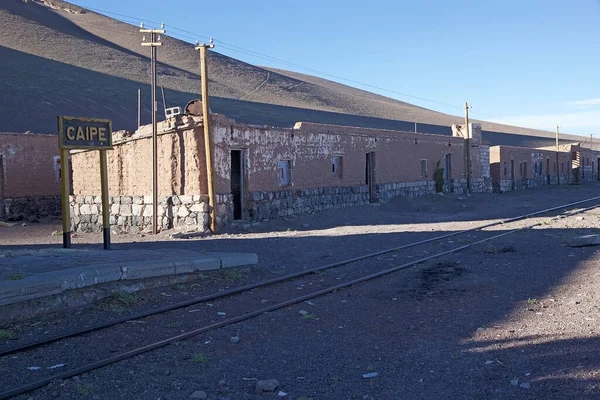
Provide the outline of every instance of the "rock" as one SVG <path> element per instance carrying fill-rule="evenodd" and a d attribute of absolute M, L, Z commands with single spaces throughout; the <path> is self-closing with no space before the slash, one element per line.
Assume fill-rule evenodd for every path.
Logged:
<path fill-rule="evenodd" d="M 530 383 L 526 382 L 519 385 L 519 386 L 524 389 L 530 389 L 531 387 Z"/>
<path fill-rule="evenodd" d="M 570 247 L 584 247 L 589 246 L 600 245 L 600 235 L 594 234 L 596 235 L 588 235 L 580 236 L 571 240 L 568 241 L 567 244 Z"/>
<path fill-rule="evenodd" d="M 22 223 L 21 226 L 27 226 L 27 223 Z"/>
<path fill-rule="evenodd" d="M 308 224 L 303 224 L 301 225 L 305 228 L 309 228 L 311 226 Z"/>
<path fill-rule="evenodd" d="M 270 379 L 268 380 L 263 380 L 257 381 L 256 388 L 256 392 L 257 394 L 261 394 L 265 392 L 272 392 L 276 390 L 279 386 L 279 382 L 275 379 Z"/>
<path fill-rule="evenodd" d="M 230 341 L 231 343 L 235 344 L 239 343 L 240 339 L 237 335 L 236 336 L 230 337 Z"/>
<path fill-rule="evenodd" d="M 279 391 L 278 394 L 279 397 L 284 397 L 288 395 L 288 393 L 281 391 Z"/>
<path fill-rule="evenodd" d="M 575 220 L 581 221 L 585 219 L 583 216 L 579 216 L 575 218 L 577 219 Z"/>
<path fill-rule="evenodd" d="M 483 252 L 486 254 L 497 254 L 497 250 L 494 245 L 489 245 L 487 246 L 486 246 Z"/>
<path fill-rule="evenodd" d="M 511 385 L 515 386 L 519 385 L 519 381 L 518 379 L 514 379 L 510 381 Z"/>
<path fill-rule="evenodd" d="M 308 312 L 304 310 L 300 310 L 299 313 L 300 314 L 304 316 L 308 315 Z"/>
<path fill-rule="evenodd" d="M 207 394 L 203 391 L 196 391 L 188 398 L 193 399 L 207 400 Z"/>
<path fill-rule="evenodd" d="M 368 379 L 377 377 L 379 374 L 377 372 L 373 372 L 371 373 L 366 373 L 362 375 L 363 380 L 364 379 Z"/>

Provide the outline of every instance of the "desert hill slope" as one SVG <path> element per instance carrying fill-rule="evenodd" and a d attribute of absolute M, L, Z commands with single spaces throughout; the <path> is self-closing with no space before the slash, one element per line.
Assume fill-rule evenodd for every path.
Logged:
<path fill-rule="evenodd" d="M 150 123 L 150 74 L 149 49 L 140 46 L 142 36 L 137 27 L 59 0 L 1 0 L 0 5 L 0 58 L 3 62 L 0 71 L 0 90 L 3 94 L 0 110 L 0 131 L 52 133 L 56 131 L 56 115 L 70 115 L 111 118 L 115 129 L 135 129 L 137 122 L 137 89 L 143 89 L 143 123 Z M 209 64 L 209 78 L 212 110 L 248 124 L 276 126 L 291 126 L 298 121 L 306 121 L 412 131 L 416 121 L 420 132 L 448 134 L 451 123 L 462 123 L 462 118 L 442 113 L 317 77 L 273 68 L 254 66 L 211 50 Z M 165 88 L 167 104 L 183 106 L 189 100 L 200 97 L 199 57 L 192 44 L 167 36 L 163 38 L 164 46 L 158 49 L 158 83 Z M 551 145 L 554 133 L 484 122 L 484 138 L 493 144 L 536 145 Z M 584 141 L 581 137 L 563 135 L 563 139 Z"/>

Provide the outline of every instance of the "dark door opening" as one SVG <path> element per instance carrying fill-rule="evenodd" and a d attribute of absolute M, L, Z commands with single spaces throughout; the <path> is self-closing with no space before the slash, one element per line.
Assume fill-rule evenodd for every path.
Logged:
<path fill-rule="evenodd" d="M 451 192 L 453 189 L 451 184 L 452 170 L 451 172 L 452 167 L 451 160 L 451 154 L 446 154 L 445 157 L 444 179 L 444 180 L 447 187 L 447 190 Z"/>
<path fill-rule="evenodd" d="M 511 186 L 511 190 L 515 191 L 515 175 L 514 160 L 511 160 L 510 163 L 510 172 Z"/>
<path fill-rule="evenodd" d="M 547 158 L 546 167 L 547 180 L 547 184 L 549 184 L 551 183 L 550 170 L 550 162 L 549 158 Z"/>
<path fill-rule="evenodd" d="M 597 180 L 600 180 L 600 159 L 599 157 L 597 164 Z M 0 195 L 0 202 L 1 200 L 1 193 Z M 1 166 L 1 162 L 0 164 Z M 0 170 L 1 172 L 1 168 Z"/>
<path fill-rule="evenodd" d="M 0 219 L 4 219 L 4 181 L 4 170 L 3 157 L 4 156 L 0 155 Z"/>
<path fill-rule="evenodd" d="M 366 153 L 365 176 L 365 183 L 368 187 L 369 193 L 369 200 L 372 204 L 377 201 L 375 193 L 375 170 L 374 166 L 375 162 L 374 158 L 375 154 L 374 152 L 369 152 L 371 153 Z"/>
<path fill-rule="evenodd" d="M 239 220 L 243 218 L 243 178 L 244 174 L 243 163 L 243 150 L 231 150 L 231 175 L 230 179 L 231 185 L 231 193 L 233 197 L 233 214 L 234 220 Z"/>

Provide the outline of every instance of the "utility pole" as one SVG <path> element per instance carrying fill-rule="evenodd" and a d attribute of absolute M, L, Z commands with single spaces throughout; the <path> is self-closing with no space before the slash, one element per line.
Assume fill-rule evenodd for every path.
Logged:
<path fill-rule="evenodd" d="M 163 109 L 165 118 L 167 117 L 166 110 L 167 110 L 167 106 L 165 96 L 164 86 L 161 85 L 162 96 L 163 102 Z"/>
<path fill-rule="evenodd" d="M 153 206 L 152 224 L 153 228 L 153 234 L 158 234 L 158 187 L 157 176 L 158 170 L 157 153 L 157 113 L 156 90 L 156 48 L 163 45 L 160 39 L 160 35 L 165 33 L 164 24 L 161 27 L 161 29 L 145 29 L 142 22 L 140 29 L 141 33 L 146 34 L 150 34 L 150 42 L 145 41 L 145 34 L 143 38 L 142 46 L 151 47 L 151 72 L 152 78 L 151 82 L 152 112 L 152 159 L 153 163 L 152 170 L 152 184 Z"/>
<path fill-rule="evenodd" d="M 556 128 L 556 164 L 557 180 L 557 184 L 560 184 L 560 178 L 559 159 L 559 126 L 557 123 Z"/>
<path fill-rule="evenodd" d="M 211 229 L 214 234 L 217 230 L 216 211 L 216 197 L 214 191 L 212 156 L 212 150 L 210 130 L 210 119 L 208 87 L 207 60 L 207 49 L 215 48 L 211 37 L 209 44 L 199 44 L 197 41 L 196 51 L 197 49 L 200 53 L 202 98 L 203 112 L 203 121 L 205 148 L 205 154 L 207 170 L 207 184 L 208 188 L 209 204 L 211 208 Z"/>
<path fill-rule="evenodd" d="M 466 101 L 465 103 L 465 130 L 466 128 L 465 135 L 466 139 L 465 143 L 466 149 L 466 163 L 467 175 L 467 191 L 470 195 L 471 191 L 471 167 L 470 144 L 470 137 L 469 122 L 469 118 L 468 111 L 470 107 Z"/>
<path fill-rule="evenodd" d="M 141 126 L 141 89 L 138 89 L 138 130 Z"/>

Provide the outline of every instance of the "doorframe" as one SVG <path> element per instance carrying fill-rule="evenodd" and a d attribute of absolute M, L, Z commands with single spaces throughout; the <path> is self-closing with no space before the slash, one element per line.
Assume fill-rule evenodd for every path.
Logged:
<path fill-rule="evenodd" d="M 231 190 L 231 175 L 232 171 L 231 168 L 233 160 L 231 156 L 234 151 L 239 152 L 240 172 L 240 218 L 236 220 L 243 220 L 245 216 L 244 209 L 245 202 L 246 178 L 246 162 L 245 160 L 247 152 L 247 149 L 241 148 L 230 148 L 230 192 Z M 235 219 L 235 198 L 233 202 L 234 210 L 234 221 Z"/>

